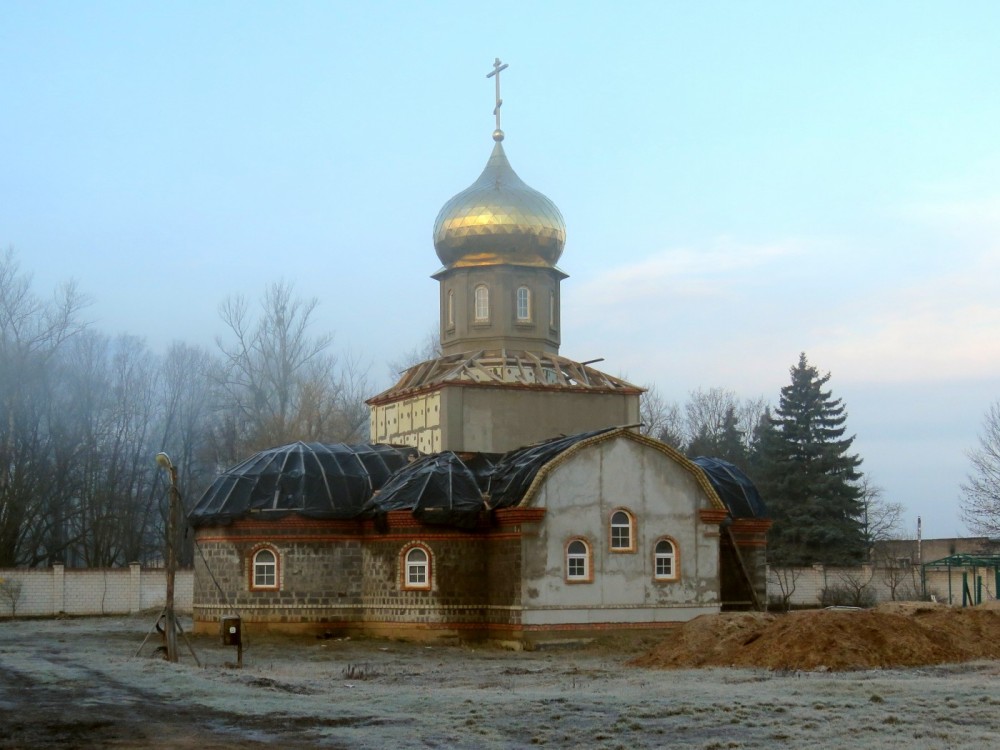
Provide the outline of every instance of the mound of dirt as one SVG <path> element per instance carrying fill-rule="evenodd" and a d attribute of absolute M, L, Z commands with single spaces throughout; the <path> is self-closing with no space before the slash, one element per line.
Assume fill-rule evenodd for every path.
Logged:
<path fill-rule="evenodd" d="M 778 670 L 852 670 L 950 663 L 982 659 L 1000 659 L 1000 610 L 989 607 L 959 609 L 927 603 L 891 603 L 869 610 L 834 609 L 802 611 L 785 614 L 729 613 L 702 616 L 684 624 L 648 652 L 630 662 L 637 666 L 657 668 L 686 668 L 716 666 L 760 667 Z"/>

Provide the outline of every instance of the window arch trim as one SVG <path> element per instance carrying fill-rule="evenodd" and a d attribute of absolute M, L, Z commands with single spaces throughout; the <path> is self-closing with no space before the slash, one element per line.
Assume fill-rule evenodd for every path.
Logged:
<path fill-rule="evenodd" d="M 401 549 L 399 559 L 399 581 L 401 590 L 408 591 L 430 591 L 433 587 L 433 569 L 434 559 L 432 551 L 426 544 L 419 542 L 412 542 Z M 421 552 L 423 556 L 423 560 L 418 559 Z"/>
<path fill-rule="evenodd" d="M 281 586 L 281 556 L 277 548 L 270 544 L 262 544 L 253 548 L 248 557 L 249 561 L 248 572 L 248 588 L 252 591 L 279 591 Z M 266 555 L 270 555 L 272 559 L 270 561 L 263 559 Z"/>
<path fill-rule="evenodd" d="M 593 547 L 587 539 L 576 535 L 566 540 L 564 547 L 564 581 L 568 584 L 579 584 L 592 583 L 594 579 L 593 568 Z"/>
<path fill-rule="evenodd" d="M 654 541 L 652 553 L 653 577 L 655 582 L 673 582 L 680 579 L 680 550 L 677 541 L 669 536 L 660 536 Z M 669 545 L 669 551 L 660 549 L 663 544 Z"/>
<path fill-rule="evenodd" d="M 619 507 L 613 509 L 609 517 L 609 550 L 613 553 L 635 553 L 637 549 L 637 526 L 635 514 L 627 508 Z"/>

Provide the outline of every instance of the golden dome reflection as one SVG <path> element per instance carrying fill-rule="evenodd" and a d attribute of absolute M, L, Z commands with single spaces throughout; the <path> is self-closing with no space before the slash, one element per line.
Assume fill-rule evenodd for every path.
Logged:
<path fill-rule="evenodd" d="M 566 237 L 565 223 L 559 210 L 550 199 L 525 184 L 517 175 L 508 162 L 501 143 L 497 140 L 487 165 L 475 183 L 449 200 L 440 211 L 434 225 L 433 235 L 435 248 L 439 258 L 447 266 L 470 266 L 506 263 L 517 265 L 554 266 L 561 255 Z"/>

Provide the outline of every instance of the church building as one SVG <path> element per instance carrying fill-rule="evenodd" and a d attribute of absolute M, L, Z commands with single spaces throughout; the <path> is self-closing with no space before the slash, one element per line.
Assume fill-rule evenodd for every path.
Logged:
<path fill-rule="evenodd" d="M 764 592 L 763 554 L 767 520 L 753 486 L 734 467 L 702 466 L 639 431 L 640 388 L 561 354 L 560 285 L 568 276 L 556 266 L 566 243 L 566 225 L 555 203 L 520 180 L 504 154 L 499 75 L 507 67 L 496 60 L 492 74 L 497 90 L 492 152 L 479 179 L 445 203 L 433 226 L 434 247 L 442 266 L 433 276 L 439 286 L 441 356 L 409 368 L 393 386 L 369 399 L 371 443 L 355 446 L 296 443 L 262 452 L 220 476 L 189 515 L 196 532 L 194 615 L 196 630 L 215 631 L 222 616 L 239 613 L 250 628 L 387 635 L 392 637 L 484 639 L 522 643 L 609 630 L 666 627 L 727 606 L 759 606 Z"/>

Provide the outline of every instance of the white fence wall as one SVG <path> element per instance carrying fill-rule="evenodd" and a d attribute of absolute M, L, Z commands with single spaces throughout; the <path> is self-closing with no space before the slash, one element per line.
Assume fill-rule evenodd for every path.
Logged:
<path fill-rule="evenodd" d="M 0 570 L 0 582 L 21 582 L 20 594 L 13 606 L 4 584 L 0 584 L 0 616 L 34 616 L 127 614 L 164 607 L 166 599 L 166 571 L 162 568 L 142 568 L 137 562 L 126 568 L 106 569 L 67 569 L 61 564 L 48 569 L 12 569 Z M 192 611 L 193 593 L 193 569 L 177 570 L 175 578 L 175 610 L 188 614 Z"/>
<path fill-rule="evenodd" d="M 796 607 L 821 607 L 823 589 L 837 587 L 852 590 L 863 587 L 872 594 L 877 602 L 915 600 L 921 598 L 924 591 L 939 602 L 957 605 L 962 605 L 963 572 L 967 574 L 968 587 L 973 597 L 976 593 L 977 578 L 981 578 L 983 601 L 997 599 L 996 580 L 992 569 L 953 568 L 949 571 L 945 569 L 927 569 L 922 587 L 920 566 L 886 568 L 867 565 L 853 568 L 844 568 L 816 565 L 808 567 L 788 568 L 768 568 L 767 592 L 770 604 L 782 600 L 786 592 L 790 592 L 789 603 Z"/>
<path fill-rule="evenodd" d="M 136 562 L 127 568 L 109 569 L 67 569 L 60 564 L 48 569 L 0 569 L 0 581 L 21 582 L 21 591 L 15 606 L 17 615 L 30 616 L 128 614 L 164 607 L 167 574 L 163 568 L 142 568 Z M 768 599 L 772 604 L 783 599 L 783 588 L 790 591 L 789 603 L 796 607 L 821 607 L 823 590 L 829 587 L 855 588 L 863 587 L 874 595 L 876 601 L 911 600 L 921 598 L 920 568 L 882 568 L 871 566 L 839 568 L 817 565 L 797 568 L 768 568 Z M 962 604 L 963 571 L 967 574 L 970 591 L 975 595 L 978 575 L 982 580 L 983 601 L 997 598 L 996 581 L 992 571 L 954 568 L 949 570 L 926 570 L 926 593 L 942 603 Z M 179 612 L 191 613 L 193 600 L 193 570 L 178 570 L 175 579 L 175 607 Z M 12 615 L 11 601 L 0 584 L 0 617 Z"/>

